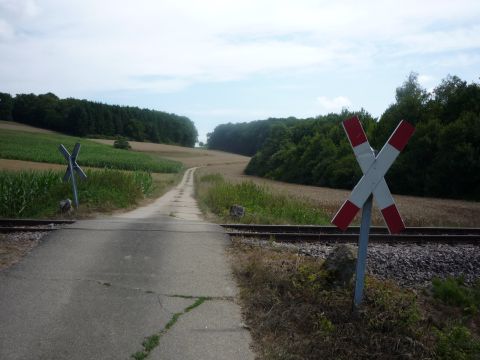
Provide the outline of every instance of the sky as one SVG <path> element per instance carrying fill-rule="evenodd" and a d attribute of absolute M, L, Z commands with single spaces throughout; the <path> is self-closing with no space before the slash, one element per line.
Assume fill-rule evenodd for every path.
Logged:
<path fill-rule="evenodd" d="M 344 107 L 353 110 L 365 109 L 375 116 L 380 116 L 387 107 L 395 101 L 395 88 L 402 85 L 411 71 L 418 73 L 419 82 L 429 91 L 450 73 L 470 82 L 479 82 L 480 72 L 480 0 L 371 1 L 275 0 L 150 0 L 123 1 L 99 0 L 66 1 L 58 0 L 0 0 L 0 92 L 37 94 L 51 92 L 62 98 L 73 97 L 113 104 L 130 105 L 170 112 L 189 117 L 197 126 L 200 142 L 219 124 L 242 122 L 275 117 L 310 117 L 339 111 Z"/>

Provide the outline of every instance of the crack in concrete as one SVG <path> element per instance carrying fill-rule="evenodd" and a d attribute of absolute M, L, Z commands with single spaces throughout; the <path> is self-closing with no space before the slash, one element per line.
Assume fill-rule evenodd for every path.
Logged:
<path fill-rule="evenodd" d="M 191 295 L 171 294 L 160 294 L 163 296 L 173 298 L 195 299 L 202 298 L 206 299 L 210 301 L 234 301 L 236 297 L 232 296 L 203 296 Z"/>
<path fill-rule="evenodd" d="M 163 329 L 162 329 L 157 333 L 151 335 L 145 338 L 142 344 L 143 349 L 134 353 L 130 357 L 136 360 L 142 360 L 146 359 L 153 350 L 159 345 L 161 337 L 167 333 L 175 324 L 180 318 L 182 316 L 189 312 L 198 307 L 206 301 L 214 300 L 209 297 L 196 297 L 189 295 L 182 295 L 174 294 L 172 295 L 162 295 L 164 296 L 180 298 L 189 299 L 196 299 L 192 304 L 183 309 L 183 311 L 174 313 Z M 158 297 L 161 306 L 162 306 L 159 298 L 160 294 L 156 297 Z"/>
<path fill-rule="evenodd" d="M 117 288 L 127 290 L 142 292 L 148 294 L 157 294 L 157 292 L 148 289 L 144 289 L 136 287 L 125 286 L 116 284 L 106 281 L 98 279 L 86 278 L 60 278 L 38 277 L 27 277 L 16 274 L 10 274 L 1 274 L 7 277 L 23 280 L 43 280 L 57 282 L 67 281 L 68 282 L 82 282 L 95 283 L 107 287 Z"/>
<path fill-rule="evenodd" d="M 196 299 L 202 298 L 207 299 L 211 301 L 217 301 L 221 300 L 226 301 L 234 301 L 235 297 L 233 296 L 216 296 L 196 295 L 174 294 L 164 293 L 148 289 L 138 287 L 134 287 L 117 284 L 103 280 L 99 279 L 89 278 L 60 278 L 38 277 L 28 277 L 10 273 L 5 273 L 1 276 L 24 280 L 39 280 L 56 281 L 85 282 L 95 283 L 102 286 L 121 289 L 135 291 L 153 295 L 173 298 Z"/>

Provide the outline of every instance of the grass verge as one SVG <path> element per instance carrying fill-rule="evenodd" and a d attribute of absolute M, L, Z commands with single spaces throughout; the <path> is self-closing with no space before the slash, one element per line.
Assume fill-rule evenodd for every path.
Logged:
<path fill-rule="evenodd" d="M 143 171 L 163 173 L 177 173 L 181 171 L 184 166 L 180 163 L 175 161 L 159 158 L 148 154 L 124 150 L 86 140 L 64 135 L 54 134 L 43 134 L 22 132 L 6 130 L 0 130 L 0 158 L 32 161 L 39 162 L 66 164 L 65 160 L 58 150 L 59 144 L 63 144 L 71 152 L 75 143 L 79 142 L 83 145 L 79 155 L 79 164 L 82 166 L 137 171 Z"/>
<path fill-rule="evenodd" d="M 196 193 L 200 206 L 203 211 L 211 211 L 223 221 L 239 221 L 243 223 L 286 224 L 324 224 L 328 223 L 328 218 L 324 212 L 308 203 L 288 196 L 274 193 L 265 186 L 261 186 L 249 181 L 236 184 L 225 181 L 223 177 L 219 174 L 211 174 L 197 177 L 196 178 Z M 229 214 L 230 206 L 237 204 L 245 207 L 245 216 L 237 220 L 231 218 Z"/>
<path fill-rule="evenodd" d="M 367 278 L 363 309 L 358 313 L 352 313 L 353 286 L 335 289 L 329 281 L 329 275 L 323 267 L 321 260 L 304 257 L 294 253 L 271 248 L 261 248 L 235 241 L 231 251 L 235 274 L 241 288 L 240 295 L 246 318 L 252 334 L 259 359 L 446 359 L 463 360 L 480 358 L 480 344 L 478 334 L 479 315 L 473 314 L 462 316 L 462 307 L 448 305 L 442 300 L 427 292 L 423 293 L 398 287 L 394 283 L 377 280 L 371 277 Z"/>
<path fill-rule="evenodd" d="M 23 218 L 30 217 L 34 218 L 51 217 L 58 215 L 58 206 L 60 200 L 72 197 L 71 183 L 62 183 L 63 171 L 26 171 L 18 172 L 0 171 L 0 217 L 14 218 Z M 78 191 L 80 202 L 80 213 L 111 211 L 120 208 L 126 208 L 135 204 L 143 198 L 152 194 L 156 191 L 152 175 L 144 172 L 130 172 L 115 170 L 86 170 L 88 178 L 84 181 L 78 180 Z"/>

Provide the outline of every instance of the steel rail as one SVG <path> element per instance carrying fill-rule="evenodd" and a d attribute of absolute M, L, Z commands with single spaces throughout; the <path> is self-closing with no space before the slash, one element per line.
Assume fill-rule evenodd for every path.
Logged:
<path fill-rule="evenodd" d="M 0 226 L 0 233 L 4 233 L 25 232 L 45 232 L 57 230 L 60 229 L 57 227 L 35 227 L 31 226 L 27 227 L 6 227 Z"/>
<path fill-rule="evenodd" d="M 233 237 L 253 238 L 267 240 L 272 240 L 280 242 L 289 242 L 293 243 L 300 242 L 325 243 L 357 243 L 359 234 L 349 233 L 330 234 L 296 233 L 286 233 L 250 232 L 228 231 L 225 233 Z M 398 234 L 394 235 L 386 234 L 369 234 L 369 241 L 376 243 L 416 243 L 420 244 L 429 242 L 434 243 L 442 243 L 446 244 L 459 243 L 480 244 L 480 235 L 466 235 L 460 234 L 442 235 L 420 234 Z"/>
<path fill-rule="evenodd" d="M 35 226 L 53 224 L 71 224 L 75 222 L 77 220 L 54 219 L 14 219 L 0 218 L 0 226 Z"/>
<path fill-rule="evenodd" d="M 333 226 L 301 225 L 274 225 L 252 224 L 222 224 L 228 235 L 247 238 L 253 238 L 279 241 L 284 242 L 294 242 L 357 243 L 359 234 L 359 226 L 354 226 L 350 227 L 344 232 Z M 393 235 L 389 234 L 387 228 L 383 227 L 371 227 L 370 241 L 380 243 L 427 243 L 425 242 L 450 244 L 461 243 L 480 244 L 480 228 L 457 228 L 435 227 L 410 227 L 400 234 Z"/>
<path fill-rule="evenodd" d="M 222 224 L 220 225 L 226 229 L 236 230 L 241 232 L 274 233 L 319 234 L 353 234 L 358 236 L 359 230 L 359 226 L 351 226 L 344 232 L 334 226 L 300 225 L 274 225 L 252 224 Z M 428 235 L 480 235 L 480 228 L 467 228 L 427 227 L 407 227 L 402 233 L 401 235 L 419 235 L 423 234 Z M 376 234 L 389 235 L 388 229 L 385 227 L 377 227 L 373 226 L 369 229 L 371 234 Z"/>
<path fill-rule="evenodd" d="M 0 233 L 25 232 L 40 232 L 51 231 L 59 229 L 58 225 L 72 224 L 76 220 L 48 219 L 0 219 Z"/>

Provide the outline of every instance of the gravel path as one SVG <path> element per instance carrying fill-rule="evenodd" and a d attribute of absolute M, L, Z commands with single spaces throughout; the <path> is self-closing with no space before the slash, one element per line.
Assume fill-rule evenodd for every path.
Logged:
<path fill-rule="evenodd" d="M 474 283 L 480 275 L 480 246 L 466 244 L 462 245 L 428 244 L 421 245 L 413 244 L 397 244 L 369 244 L 367 266 L 367 272 L 381 279 L 392 279 L 401 285 L 410 286 L 425 286 L 435 277 L 463 276 L 467 283 Z M 334 245 L 303 243 L 294 244 L 271 242 L 263 240 L 241 239 L 243 243 L 256 245 L 264 247 L 272 247 L 289 249 L 304 255 L 325 258 L 334 247 Z"/>

